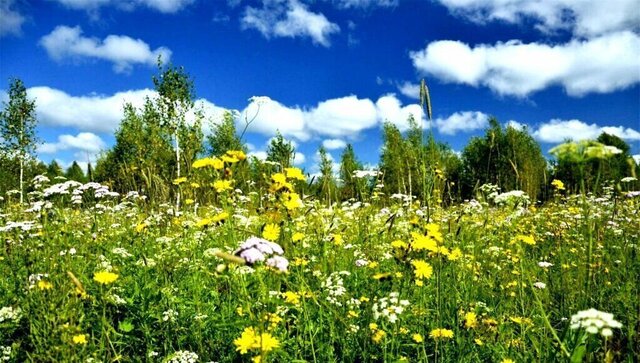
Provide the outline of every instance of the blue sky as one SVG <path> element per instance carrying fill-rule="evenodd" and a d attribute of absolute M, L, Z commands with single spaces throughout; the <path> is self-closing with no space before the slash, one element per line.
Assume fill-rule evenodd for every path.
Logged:
<path fill-rule="evenodd" d="M 22 79 L 37 102 L 40 138 L 45 142 L 38 148 L 38 157 L 47 162 L 54 158 L 66 166 L 73 160 L 95 160 L 96 154 L 112 145 L 125 100 L 140 106 L 145 96 L 153 96 L 152 76 L 157 72 L 155 61 L 158 55 L 184 67 L 195 81 L 198 104 L 214 123 L 225 109 L 256 117 L 245 137 L 253 154 L 263 156 L 269 139 L 277 130 L 296 143 L 297 163 L 312 173 L 316 167 L 316 150 L 323 143 L 337 162 L 346 142 L 352 142 L 361 161 L 375 165 L 378 161 L 381 123 L 387 119 L 404 130 L 409 113 L 425 120 L 416 99 L 419 79 L 426 79 L 432 95 L 435 137 L 461 152 L 470 137 L 482 134 L 490 115 L 517 128 L 525 125 L 546 151 L 566 138 L 595 138 L 602 130 L 621 136 L 632 146 L 632 153 L 640 157 L 640 13 L 634 0 L 586 1 L 550 0 L 539 2 L 519 0 L 283 0 L 131 0 L 0 0 L 0 97 L 5 100 L 9 76 Z"/>

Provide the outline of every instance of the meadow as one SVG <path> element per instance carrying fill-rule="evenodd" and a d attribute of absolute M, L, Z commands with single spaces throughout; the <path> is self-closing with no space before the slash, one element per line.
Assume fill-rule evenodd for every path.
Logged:
<path fill-rule="evenodd" d="M 540 205 L 519 191 L 500 191 L 488 184 L 480 188 L 476 199 L 445 207 L 434 203 L 428 206 L 407 195 L 384 195 L 376 173 L 358 173 L 366 186 L 359 198 L 331 205 L 298 191 L 310 180 L 295 167 L 267 176 L 269 191 L 240 191 L 216 166 L 223 160 L 207 158 L 194 162 L 195 173 L 173 182 L 183 195 L 183 206 L 153 203 L 138 193 L 118 194 L 97 183 L 82 183 L 36 177 L 26 207 L 6 196 L 0 214 L 0 362 L 533 362 L 635 362 L 640 354 L 640 246 L 639 192 L 605 187 L 600 194 L 567 195 L 561 181 L 556 181 L 553 199 Z M 239 154 L 229 153 L 224 163 L 244 162 Z M 212 202 L 200 203 L 205 188 Z"/>

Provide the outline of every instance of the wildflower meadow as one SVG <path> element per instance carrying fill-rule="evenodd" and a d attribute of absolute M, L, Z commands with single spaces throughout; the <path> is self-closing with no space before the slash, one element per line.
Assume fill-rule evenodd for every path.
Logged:
<path fill-rule="evenodd" d="M 567 194 L 560 179 L 553 182 L 553 197 L 545 204 L 532 203 L 524 192 L 500 192 L 496 186 L 484 185 L 477 198 L 453 205 L 426 205 L 408 195 L 384 196 L 378 173 L 361 171 L 354 174 L 366 186 L 358 198 L 330 204 L 302 192 L 310 179 L 298 168 L 286 168 L 265 176 L 266 191 L 235 189 L 231 175 L 247 161 L 242 151 L 231 151 L 220 157 L 195 160 L 192 172 L 173 183 L 183 194 L 184 205 L 153 203 L 140 193 L 118 194 L 102 184 L 34 178 L 26 207 L 6 199 L 2 207 L 0 234 L 0 362 L 560 362 L 635 362 L 640 354 L 640 278 L 638 193 L 605 187 L 601 194 Z"/>

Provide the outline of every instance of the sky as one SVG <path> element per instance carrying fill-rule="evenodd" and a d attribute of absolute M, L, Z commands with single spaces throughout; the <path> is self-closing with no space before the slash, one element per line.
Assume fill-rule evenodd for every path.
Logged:
<path fill-rule="evenodd" d="M 258 0 L 0 0 L 0 100 L 6 101 L 10 77 L 21 78 L 37 106 L 39 144 L 36 156 L 47 163 L 54 159 L 66 166 L 76 159 L 82 166 L 113 145 L 125 101 L 141 107 L 146 97 L 154 97 L 152 76 L 157 74 L 157 57 L 181 67 L 194 79 L 198 107 L 204 109 L 208 124 L 218 122 L 226 109 L 237 112 L 237 128 L 245 129 L 245 119 L 253 120 L 243 137 L 253 155 L 264 157 L 269 140 L 279 131 L 296 146 L 295 164 L 310 172 L 317 171 L 319 145 L 325 146 L 337 165 L 345 144 L 352 143 L 360 161 L 371 166 L 378 163 L 383 122 L 388 121 L 406 131 L 408 115 L 412 115 L 439 140 L 462 152 L 470 137 L 483 135 L 491 116 L 506 126 L 523 127 L 540 143 L 543 153 L 569 138 L 575 140 L 595 138 L 603 131 L 619 136 L 631 146 L 631 152 L 640 161 L 640 8 L 635 0 L 542 0 Z M 434 118 L 429 123 L 418 103 L 418 83 L 424 78 L 430 90 Z"/>

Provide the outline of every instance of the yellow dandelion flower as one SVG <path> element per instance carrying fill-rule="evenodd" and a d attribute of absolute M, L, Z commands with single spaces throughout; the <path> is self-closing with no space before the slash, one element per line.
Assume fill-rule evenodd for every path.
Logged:
<path fill-rule="evenodd" d="M 307 179 L 299 168 L 292 167 L 290 168 L 285 168 L 286 178 L 291 179 L 297 180 L 304 181 Z"/>
<path fill-rule="evenodd" d="M 385 332 L 382 330 L 376 330 L 373 335 L 372 338 L 372 340 L 376 343 L 380 343 L 385 336 L 386 336 L 386 332 Z"/>
<path fill-rule="evenodd" d="M 298 242 L 304 238 L 306 236 L 303 233 L 299 232 L 295 232 L 292 236 L 292 241 L 294 242 Z"/>
<path fill-rule="evenodd" d="M 467 312 L 464 316 L 464 324 L 465 328 L 469 329 L 473 329 L 477 327 L 477 315 L 473 312 Z"/>
<path fill-rule="evenodd" d="M 49 290 L 53 288 L 53 285 L 49 282 L 45 280 L 41 280 L 39 281 L 38 281 L 37 285 L 40 290 Z"/>
<path fill-rule="evenodd" d="M 434 252 L 438 251 L 437 241 L 432 238 L 415 232 L 411 232 L 412 238 L 411 246 L 417 251 L 422 250 L 426 250 Z"/>
<path fill-rule="evenodd" d="M 241 161 L 246 159 L 246 156 L 244 152 L 240 150 L 230 150 L 225 153 L 229 156 L 237 159 Z"/>
<path fill-rule="evenodd" d="M 280 232 L 280 228 L 277 224 L 271 223 L 266 225 L 265 225 L 262 233 L 262 237 L 270 241 L 275 241 L 279 238 Z"/>
<path fill-rule="evenodd" d="M 300 302 L 300 294 L 297 293 L 292 291 L 287 291 L 283 293 L 283 296 L 286 302 L 291 304 L 298 305 Z"/>
<path fill-rule="evenodd" d="M 293 192 L 289 193 L 284 193 L 282 196 L 283 203 L 287 210 L 292 210 L 303 207 L 304 205 L 301 199 L 297 193 L 291 193 Z"/>
<path fill-rule="evenodd" d="M 256 342 L 258 338 L 253 327 L 247 327 L 241 334 L 241 336 L 233 341 L 233 342 L 236 347 L 236 351 L 240 351 L 240 354 L 246 354 L 250 350 L 256 348 Z"/>
<path fill-rule="evenodd" d="M 185 177 L 179 177 L 181 178 L 174 179 L 173 182 L 174 185 L 179 185 L 187 181 L 187 178 Z"/>
<path fill-rule="evenodd" d="M 271 176 L 273 183 L 278 184 L 285 184 L 286 182 L 286 178 L 285 174 L 280 173 L 276 173 Z"/>
<path fill-rule="evenodd" d="M 423 336 L 421 334 L 417 333 L 416 333 L 412 335 L 412 339 L 417 343 L 422 343 L 424 340 Z"/>
<path fill-rule="evenodd" d="M 515 237 L 515 241 L 519 241 L 529 245 L 534 245 L 537 243 L 532 235 L 518 235 Z"/>
<path fill-rule="evenodd" d="M 410 263 L 414 266 L 414 273 L 417 279 L 423 279 L 421 278 L 430 279 L 433 274 L 433 270 L 432 266 L 428 263 L 422 260 L 415 260 Z"/>
<path fill-rule="evenodd" d="M 514 363 L 514 361 L 513 360 L 509 358 L 506 358 L 502 360 L 501 363 Z"/>
<path fill-rule="evenodd" d="M 231 190 L 232 188 L 232 180 L 216 180 L 212 185 L 216 192 L 221 193 L 227 190 Z"/>
<path fill-rule="evenodd" d="M 110 284 L 114 282 L 118 279 L 118 275 L 114 273 L 106 271 L 103 271 L 95 273 L 93 279 L 97 282 L 101 284 Z"/>
<path fill-rule="evenodd" d="M 262 352 L 267 352 L 271 351 L 276 348 L 278 348 L 280 344 L 279 340 L 268 333 L 262 333 L 259 338 L 259 346 Z"/>
<path fill-rule="evenodd" d="M 440 226 L 436 224 L 432 223 L 428 223 L 426 227 L 428 236 L 434 239 L 437 243 L 441 243 L 443 242 L 443 238 L 442 234 L 440 230 Z"/>
<path fill-rule="evenodd" d="M 401 240 L 393 240 L 395 241 L 391 242 L 391 246 L 394 248 L 401 249 L 407 249 L 408 246 L 407 243 L 406 243 Z"/>
<path fill-rule="evenodd" d="M 431 331 L 429 335 L 430 335 L 430 337 L 436 340 L 443 339 L 449 339 L 453 338 L 454 334 L 455 333 L 451 330 L 444 328 L 436 328 Z"/>
<path fill-rule="evenodd" d="M 561 180 L 555 179 L 551 182 L 551 184 L 556 190 L 560 191 L 565 189 L 564 183 Z"/>
<path fill-rule="evenodd" d="M 456 247 L 447 255 L 447 259 L 451 261 L 454 261 L 459 259 L 463 255 L 461 250 L 459 249 L 461 248 Z"/>
<path fill-rule="evenodd" d="M 87 335 L 85 334 L 77 334 L 79 335 L 74 335 L 72 338 L 73 343 L 75 344 L 82 345 L 86 345 L 87 343 Z"/>

